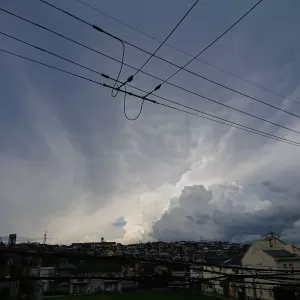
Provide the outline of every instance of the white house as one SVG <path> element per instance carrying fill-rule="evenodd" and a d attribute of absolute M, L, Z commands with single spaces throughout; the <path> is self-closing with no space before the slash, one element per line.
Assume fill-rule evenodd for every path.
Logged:
<path fill-rule="evenodd" d="M 275 299 L 274 291 L 274 287 L 278 287 L 283 283 L 288 283 L 290 278 L 291 282 L 295 283 L 298 277 L 300 282 L 300 276 L 292 274 L 295 270 L 300 271 L 300 250 L 291 244 L 288 244 L 278 239 L 273 232 L 270 232 L 266 238 L 262 240 L 256 241 L 252 244 L 242 259 L 242 263 L 243 267 L 256 268 L 259 270 L 244 270 L 243 273 L 249 275 L 270 275 L 281 272 L 283 275 L 279 276 L 287 279 L 281 281 L 277 280 L 267 280 L 252 278 L 245 279 L 245 292 L 247 300 L 256 299 L 260 296 L 260 299 L 266 299 L 271 300 Z M 296 296 L 291 293 L 287 297 L 291 300 Z M 287 271 L 283 273 L 282 271 Z"/>

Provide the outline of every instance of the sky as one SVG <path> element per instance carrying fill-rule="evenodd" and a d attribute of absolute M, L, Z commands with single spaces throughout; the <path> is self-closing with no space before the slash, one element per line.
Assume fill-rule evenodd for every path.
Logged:
<path fill-rule="evenodd" d="M 154 240 L 196 240 L 200 239 L 242 241 L 252 240 L 266 234 L 271 227 L 283 239 L 298 243 L 300 239 L 300 171 L 298 166 L 300 151 L 297 147 L 146 102 L 141 115 L 136 121 L 128 121 L 123 114 L 123 94 L 112 97 L 109 89 L 0 52 L 1 111 L 0 116 L 0 235 L 5 236 L 15 232 L 22 238 L 42 238 L 46 229 L 49 242 L 60 243 L 107 240 L 127 243 Z M 192 71 L 300 116 L 299 84 L 300 58 L 300 41 L 294 30 L 300 26 L 298 14 L 300 7 L 299 1 L 264 0 L 257 8 L 221 39 L 199 57 L 207 63 L 195 59 L 187 68 Z M 214 0 L 201 0 L 169 39 L 167 43 L 193 55 L 198 53 L 254 5 L 256 1 Z M 82 0 L 108 14 L 161 40 L 165 38 L 194 2 L 190 0 L 139 1 L 135 0 Z M 0 0 L 0 7 L 20 15 L 120 60 L 122 55 L 122 48 L 119 42 L 36 0 Z M 0 11 L 0 27 L 2 31 L 113 77 L 117 77 L 120 64 Z M 300 130 L 300 119 L 232 92 L 181 70 L 170 82 L 225 104 L 295 130 Z M 165 83 L 156 95 L 161 96 L 247 126 L 294 141 L 300 141 L 298 134 L 234 111 Z M 158 48 L 158 42 L 74 0 L 48 1 L 107 31 L 150 52 Z M 112 84 L 98 75 L 20 43 L 0 34 L 1 48 L 32 58 L 105 83 Z M 143 70 L 164 80 L 178 69 L 153 57 Z M 165 45 L 156 55 L 182 66 L 191 58 Z M 126 45 L 124 62 L 138 68 L 145 62 L 148 55 Z M 140 72 L 132 82 L 133 86 L 149 91 L 161 82 Z M 137 116 L 141 100 L 128 96 L 126 102 L 126 113 L 132 117 Z M 125 81 L 134 71 L 124 65 L 120 78 Z M 254 83 L 254 85 L 213 67 L 209 63 Z M 259 85 L 284 97 L 279 96 L 255 86 Z"/>

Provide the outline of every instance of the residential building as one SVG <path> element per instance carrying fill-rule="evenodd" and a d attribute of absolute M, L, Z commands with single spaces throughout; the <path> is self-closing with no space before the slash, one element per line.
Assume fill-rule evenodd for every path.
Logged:
<path fill-rule="evenodd" d="M 193 281 L 193 279 L 198 279 L 203 278 L 203 266 L 199 266 L 195 265 L 196 266 L 191 266 L 190 269 L 190 277 Z"/>
<path fill-rule="evenodd" d="M 210 280 L 203 284 L 202 288 L 204 293 L 211 294 L 215 294 L 227 297 L 236 298 L 238 292 L 236 283 L 227 281 L 227 278 L 218 278 L 222 275 L 219 273 L 231 275 L 236 275 L 238 271 L 236 268 L 231 268 L 231 267 L 236 267 L 236 265 L 225 264 L 221 267 L 203 266 L 203 277 L 202 275 L 203 281 Z"/>
<path fill-rule="evenodd" d="M 118 278 L 114 279 L 112 277 L 122 277 L 123 272 L 122 265 L 110 261 L 102 260 L 95 261 L 91 260 L 81 260 L 80 263 L 74 264 L 76 266 L 74 270 L 73 268 L 70 275 L 76 278 L 70 280 L 69 293 L 72 295 L 89 295 L 98 293 L 113 292 L 121 292 L 121 282 Z M 105 277 L 109 277 L 109 279 L 85 278 L 88 277 L 92 277 L 94 276 Z"/>
<path fill-rule="evenodd" d="M 52 291 L 54 287 L 54 280 L 50 280 L 46 278 L 49 277 L 54 277 L 55 275 L 55 267 L 41 267 L 40 270 L 40 276 L 45 278 L 42 279 L 43 283 L 44 281 L 43 289 L 43 293 L 48 293 L 52 292 Z"/>
<path fill-rule="evenodd" d="M 228 252 L 223 258 L 219 254 L 215 254 L 207 255 L 205 261 L 208 265 L 196 266 L 191 267 L 191 278 L 201 278 L 206 282 L 202 284 L 202 291 L 207 294 L 214 295 L 218 295 L 222 297 L 228 297 L 232 298 L 243 299 L 243 290 L 241 291 L 236 283 L 228 281 L 226 277 L 220 279 L 220 276 L 228 274 L 229 275 L 237 275 L 239 272 L 239 268 L 241 264 L 241 257 L 238 253 L 234 253 Z"/>
<path fill-rule="evenodd" d="M 13 276 L 17 276 L 19 272 L 20 271 L 16 269 L 15 262 L 12 256 L 8 255 L 1 255 L 0 258 L 0 278 L 4 278 L 8 279 L 12 277 Z M 1 281 L 0 284 L 0 299 L 5 299 L 9 297 L 16 297 L 19 293 L 19 281 Z"/>
<path fill-rule="evenodd" d="M 291 244 L 286 243 L 277 238 L 273 232 L 271 232 L 262 240 L 254 241 L 242 259 L 242 266 L 250 268 L 256 268 L 259 270 L 244 270 L 242 274 L 253 275 L 256 277 L 245 279 L 245 291 L 247 300 L 256 299 L 258 296 L 261 299 L 266 299 L 271 300 L 276 299 L 276 294 L 280 293 L 283 284 L 288 282 L 297 283 L 298 278 L 300 283 L 300 279 L 299 275 L 294 274 L 294 270 L 300 271 L 300 250 Z M 278 272 L 282 273 L 281 277 L 286 279 L 281 281 L 279 280 L 274 280 L 256 279 L 257 275 L 271 275 Z M 296 299 L 295 291 L 284 291 L 289 300 Z M 287 271 L 283 273 L 282 271 Z"/>
<path fill-rule="evenodd" d="M 29 280 L 27 281 L 22 281 L 20 284 L 20 294 L 24 294 L 29 296 L 31 299 L 35 300 L 39 300 L 43 299 L 43 287 L 45 283 L 41 280 Z M 37 256 L 25 256 L 27 257 L 23 257 L 23 262 L 24 272 L 25 276 L 35 276 L 39 277 L 40 275 L 41 262 L 41 258 Z"/>

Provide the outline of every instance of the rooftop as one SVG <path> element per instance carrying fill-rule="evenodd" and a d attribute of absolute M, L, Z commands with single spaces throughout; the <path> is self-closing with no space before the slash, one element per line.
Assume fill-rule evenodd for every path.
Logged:
<path fill-rule="evenodd" d="M 276 259 L 287 258 L 299 258 L 300 260 L 300 257 L 297 255 L 289 252 L 285 250 L 264 250 L 264 252 Z"/>

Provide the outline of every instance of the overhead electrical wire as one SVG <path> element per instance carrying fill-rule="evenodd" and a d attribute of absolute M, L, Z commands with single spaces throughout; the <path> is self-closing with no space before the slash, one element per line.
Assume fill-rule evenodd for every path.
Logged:
<path fill-rule="evenodd" d="M 266 91 L 283 99 L 288 99 L 286 100 L 292 101 L 298 104 L 300 104 L 300 102 L 297 101 L 272 90 L 247 79 L 230 71 L 208 62 L 198 57 L 195 59 L 205 64 L 222 72 L 237 78 L 254 86 Z M 162 40 L 140 29 L 121 20 L 112 15 L 105 12 L 96 7 L 81 0 L 75 0 L 78 2 L 84 5 L 89 8 L 98 12 L 103 15 L 104 15 L 120 24 L 138 32 L 141 34 L 154 40 L 161 43 L 163 41 Z M 167 43 L 165 43 L 165 47 L 166 46 L 181 53 L 191 57 L 195 56 L 181 49 Z"/>
<path fill-rule="evenodd" d="M 272 104 L 266 102 L 234 89 L 199 74 L 186 69 L 186 66 L 189 64 L 199 56 L 210 47 L 230 30 L 235 26 L 245 17 L 257 6 L 264 0 L 260 0 L 250 9 L 233 24 L 225 31 L 206 47 L 199 53 L 190 60 L 183 66 L 180 66 L 165 59 L 154 55 L 153 56 L 169 64 L 179 68 L 178 70 L 166 79 L 160 79 L 161 83 L 155 87 L 152 91 L 148 92 L 145 96 L 148 96 L 159 89 L 162 85 L 166 83 L 171 84 L 167 82 L 182 70 L 183 70 L 191 74 L 215 84 L 247 98 L 255 101 L 267 106 L 298 118 L 300 118 L 300 116 L 291 112 L 285 110 Z M 39 0 L 48 5 L 61 12 L 66 14 L 87 25 L 95 29 L 111 36 L 113 36 L 118 39 L 121 39 L 115 36 L 92 24 L 50 3 L 44 0 Z M 152 55 L 152 53 L 137 46 L 124 40 L 123 41 L 124 43 L 133 47 L 150 55 Z M 128 79 L 121 84 L 121 86 L 133 80 L 132 74 Z"/>
<path fill-rule="evenodd" d="M 119 63 L 123 62 L 119 60 L 101 52 L 97 50 L 79 42 L 66 36 L 59 33 L 39 24 L 31 21 L 27 19 L 8 11 L 0 7 L 0 10 L 11 15 L 31 24 L 58 36 L 71 42 L 81 46 L 87 49 L 96 53 L 112 60 Z M 191 94 L 212 102 L 227 108 L 257 119 L 263 121 L 281 128 L 298 133 L 300 132 L 284 126 L 276 123 L 257 116 L 235 108 L 231 106 L 215 100 L 195 92 L 189 90 L 179 86 L 172 83 L 166 83 L 187 92 Z M 162 79 L 158 77 L 144 71 L 141 71 L 142 73 L 155 79 L 162 80 Z M 138 69 L 124 62 L 124 65 L 136 70 Z M 25 43 L 28 45 L 30 43 Z M 16 39 L 20 41 L 20 39 Z M 8 36 L 10 35 L 5 34 Z"/>
<path fill-rule="evenodd" d="M 134 118 L 128 117 L 128 116 L 126 112 L 126 98 L 127 92 L 126 85 L 123 86 L 123 87 L 125 91 L 124 93 L 123 104 L 123 112 L 126 119 L 130 121 L 134 121 L 138 119 L 140 116 L 142 112 L 145 101 L 145 99 L 143 99 L 141 104 L 140 107 L 138 114 L 137 113 L 136 117 L 132 117 Z M 107 78 L 107 74 L 106 76 L 103 77 Z"/>
<path fill-rule="evenodd" d="M 133 79 L 147 64 L 160 49 L 180 25 L 196 5 L 199 1 L 200 0 L 196 0 L 195 2 L 190 8 L 184 15 L 168 35 L 161 43 L 157 48 L 150 56 L 134 74 L 130 76 L 127 80 L 120 84 L 119 88 L 123 87 L 124 85 L 124 88 L 129 81 L 130 83 Z M 136 120 L 138 119 L 142 112 L 143 107 L 144 103 L 144 100 L 142 101 L 138 115 L 134 118 L 129 118 L 126 112 L 126 100 L 127 92 L 126 94 L 126 89 L 125 87 L 124 99 L 124 114 L 127 119 L 131 121 Z M 40 1 L 53 7 L 71 16 L 73 16 L 73 15 L 43 0 L 40 0 Z M 96 27 L 82 20 L 85 24 L 87 24 L 93 27 L 94 28 Z M 161 87 L 159 86 L 155 87 L 155 91 L 159 89 Z M 116 96 L 118 92 L 114 95 L 112 90 L 111 92 L 112 96 Z M 77 17 L 75 15 L 76 20 L 81 20 Z M 119 77 L 122 69 L 121 67 L 119 74 Z M 116 86 L 116 81 L 114 86 L 115 88 Z M 123 52 L 123 58 L 124 56 L 124 50 Z M 123 46 L 124 48 L 124 44 L 123 42 Z M 147 97 L 147 95 L 144 96 Z"/>
<path fill-rule="evenodd" d="M 200 0 L 196 0 L 194 3 L 175 26 L 168 35 L 161 43 L 157 48 L 150 56 L 135 73 L 131 76 L 130 77 L 130 81 L 132 81 L 135 76 L 144 68 L 153 57 L 161 48 L 165 43 L 171 36 L 184 20 L 196 5 L 199 1 Z M 136 117 L 132 118 L 128 117 L 127 113 L 126 112 L 126 94 L 127 96 L 126 89 L 126 85 L 129 81 L 127 80 L 120 85 L 119 88 L 124 86 L 125 93 L 124 94 L 124 105 L 123 110 L 124 108 L 124 114 L 127 120 L 132 121 L 137 120 L 140 116 L 142 112 L 145 100 L 142 101 L 139 112 Z M 158 90 L 161 86 L 157 86 L 155 90 Z M 144 96 L 147 97 L 147 94 Z M 42 0 L 41 0 L 41 1 L 45 2 Z"/>
<path fill-rule="evenodd" d="M 122 51 L 122 57 L 121 61 L 122 61 L 118 74 L 118 79 L 120 76 L 122 71 L 125 53 L 125 48 L 124 41 L 116 36 L 111 34 L 107 32 L 101 28 L 95 25 L 91 24 L 76 16 L 66 11 L 62 10 L 65 14 L 67 14 L 72 17 L 86 24 L 87 25 L 91 26 L 98 31 L 113 38 L 114 39 L 118 40 L 122 45 L 123 50 Z M 45 1 L 41 0 L 39 1 L 43 2 L 48 5 L 53 7 L 54 8 L 59 9 L 59 8 L 50 3 L 49 3 Z M 111 94 L 113 97 L 117 96 L 118 92 L 118 90 L 114 95 L 114 89 L 113 91 L 112 89 Z"/>
<path fill-rule="evenodd" d="M 197 4 L 200 0 L 196 0 L 194 3 L 184 15 L 171 31 L 168 35 L 161 43 L 158 47 L 150 56 L 145 62 L 134 74 L 135 75 L 130 76 L 131 80 L 128 82 L 132 81 L 133 77 L 137 75 L 155 55 L 159 50 L 165 43 L 180 25 L 184 20 Z M 39 0 L 42 2 L 66 14 L 84 23 L 85 24 L 90 26 L 97 30 L 99 30 L 100 29 L 96 28 L 98 26 L 93 25 L 74 15 L 44 0 Z M 123 85 L 127 83 L 125 82 L 124 81 Z M 105 32 L 102 30 L 101 28 L 101 32 Z"/>
<path fill-rule="evenodd" d="M 182 70 L 185 68 L 192 62 L 207 50 L 219 40 L 228 32 L 233 28 L 243 19 L 255 9 L 263 0 L 260 0 L 243 15 L 236 21 L 226 30 L 203 49 L 195 56 L 191 58 L 188 62 L 181 67 L 175 72 L 166 79 L 160 84 L 161 86 L 165 83 L 167 82 Z M 155 90 L 154 88 L 152 92 L 156 91 Z M 150 92 L 149 95 L 151 94 Z"/>
<path fill-rule="evenodd" d="M 124 63 L 125 51 L 125 46 L 123 41 L 121 41 L 123 50 L 122 51 L 122 55 L 121 64 L 117 77 L 119 79 L 121 75 Z M 117 96 L 118 92 L 114 93 L 114 90 L 111 90 L 111 96 L 113 97 Z M 115 84 L 114 87 L 116 86 Z"/>
<path fill-rule="evenodd" d="M 141 67 L 135 72 L 133 76 L 136 76 L 143 68 L 153 57 L 166 42 L 175 31 L 188 15 L 197 4 L 199 1 L 200 0 L 196 0 L 194 3 L 181 19 L 172 30 L 168 35 L 161 43 L 158 47 L 151 55 Z"/>
<path fill-rule="evenodd" d="M 23 40 L 8 34 L 0 31 L 0 35 L 1 34 L 12 39 L 31 47 L 46 53 L 63 60 L 80 67 L 97 74 L 107 79 L 114 81 L 114 88 L 117 83 L 121 83 L 118 78 L 116 79 L 109 76 L 96 70 L 86 66 L 78 63 L 74 61 L 45 49 Z M 230 122 L 231 124 L 241 126 L 252 130 L 253 128 L 242 125 L 216 116 L 202 111 L 169 99 L 158 95 L 152 95 L 163 100 L 177 105 L 200 113 L 211 117 L 219 119 L 226 122 Z M 137 117 L 133 118 L 128 117 L 126 110 L 126 97 L 127 93 L 124 93 L 124 114 L 127 119 L 131 121 L 136 120 L 140 115 L 142 111 L 145 99 L 141 104 L 139 113 L 138 113 Z M 140 91 L 145 93 L 147 91 L 128 84 L 128 86 L 132 88 Z M 295 130 L 283 127 L 286 129 L 294 132 L 300 134 L 300 132 Z"/>
<path fill-rule="evenodd" d="M 111 85 L 100 82 L 77 74 L 60 68 L 55 67 L 51 65 L 32 59 L 22 55 L 17 54 L 7 50 L 0 48 L 0 51 L 11 55 L 17 57 L 24 59 L 28 61 L 33 62 L 38 64 L 73 76 L 99 85 L 103 87 L 110 88 L 134 97 L 138 98 L 142 100 L 181 112 L 196 116 L 201 118 L 209 120 L 231 127 L 235 128 L 272 139 L 298 147 L 300 147 L 300 143 L 293 141 L 274 135 L 257 130 L 252 128 L 249 130 L 244 128 L 243 129 L 244 125 L 235 126 L 230 124 L 230 121 L 226 121 L 227 123 L 217 120 L 203 116 L 169 105 L 148 98 L 117 88 L 115 88 Z M 103 77 L 105 78 L 109 77 L 103 73 Z M 213 117 L 216 118 L 218 117 Z"/>

